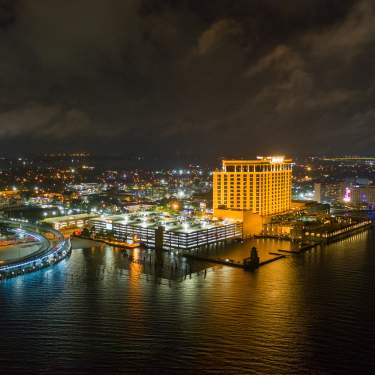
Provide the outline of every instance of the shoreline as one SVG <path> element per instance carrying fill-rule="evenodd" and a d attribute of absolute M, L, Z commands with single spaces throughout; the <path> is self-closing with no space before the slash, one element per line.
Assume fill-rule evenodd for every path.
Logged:
<path fill-rule="evenodd" d="M 235 261 L 227 259 L 210 257 L 210 255 L 204 256 L 197 254 L 186 252 L 182 252 L 179 256 L 192 260 L 216 264 L 253 271 L 263 266 L 285 258 L 291 255 L 299 255 L 311 250 L 319 246 L 326 246 L 335 243 L 359 233 L 373 229 L 373 222 L 362 226 L 358 228 L 358 227 L 325 240 L 317 241 L 313 243 L 302 244 L 301 248 L 295 249 L 291 248 L 291 250 L 278 249 L 272 251 L 268 251 L 268 254 L 275 256 L 265 260 L 260 260 L 259 265 L 255 267 L 247 267 L 242 261 Z M 127 248 L 118 244 L 114 244 L 104 239 L 94 239 L 87 237 L 74 235 L 70 238 L 73 240 L 78 240 L 90 241 L 124 249 L 132 251 L 132 249 Z M 254 236 L 254 239 L 271 239 L 275 240 L 275 238 L 270 238 L 267 236 Z M 284 240 L 285 242 L 286 238 L 282 238 L 276 240 Z M 139 248 L 145 249 L 145 247 L 141 246 Z M 162 251 L 169 252 L 167 249 Z"/>

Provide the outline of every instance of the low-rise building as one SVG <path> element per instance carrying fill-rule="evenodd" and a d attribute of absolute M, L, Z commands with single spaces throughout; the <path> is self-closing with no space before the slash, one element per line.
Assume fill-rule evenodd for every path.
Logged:
<path fill-rule="evenodd" d="M 140 213 L 117 215 L 100 217 L 90 220 L 89 225 L 93 234 L 94 238 L 100 238 L 122 242 L 126 243 L 135 239 L 147 247 L 153 248 L 158 247 L 157 242 L 158 237 L 159 247 L 170 250 L 175 249 L 187 250 L 231 239 L 242 238 L 243 232 L 242 222 L 238 220 L 214 220 L 194 218 L 188 218 L 170 214 L 157 212 L 144 212 Z"/>
<path fill-rule="evenodd" d="M 64 216 L 54 217 L 49 218 L 42 220 L 43 223 L 51 225 L 54 229 L 59 230 L 70 229 L 81 228 L 88 223 L 90 219 L 94 219 L 100 215 L 95 214 L 91 214 L 83 213 L 85 214 L 80 214 Z"/>

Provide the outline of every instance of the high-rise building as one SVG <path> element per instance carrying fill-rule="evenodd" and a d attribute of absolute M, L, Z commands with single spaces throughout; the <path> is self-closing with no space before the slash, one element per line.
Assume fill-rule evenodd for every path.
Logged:
<path fill-rule="evenodd" d="M 371 185 L 372 186 L 359 187 L 361 186 L 354 187 L 350 189 L 348 189 L 348 202 L 350 202 L 354 205 L 362 205 L 375 206 L 375 186 Z"/>
<path fill-rule="evenodd" d="M 291 190 L 292 178 L 292 161 L 281 157 L 262 157 L 255 160 L 224 160 L 222 163 L 222 170 L 213 172 L 213 205 L 214 211 L 218 209 L 237 210 L 244 210 L 263 216 L 272 215 L 288 211 L 291 207 L 291 200 L 292 194 Z"/>
<path fill-rule="evenodd" d="M 345 182 L 340 182 L 320 183 L 314 183 L 314 200 L 320 203 L 329 203 L 342 202 L 345 196 Z"/>

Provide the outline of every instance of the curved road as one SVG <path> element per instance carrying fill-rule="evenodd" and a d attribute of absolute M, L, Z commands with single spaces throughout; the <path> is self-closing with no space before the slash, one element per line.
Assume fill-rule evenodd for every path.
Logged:
<path fill-rule="evenodd" d="M 13 231 L 35 238 L 41 245 L 37 251 L 20 258 L 12 260 L 4 261 L 0 264 L 0 279 L 11 277 L 38 270 L 58 262 L 70 254 L 71 249 L 70 240 L 65 240 L 61 233 L 49 227 L 43 226 L 36 226 L 27 224 L 3 220 L 0 223 Z M 51 241 L 39 232 L 52 233 L 55 239 Z"/>

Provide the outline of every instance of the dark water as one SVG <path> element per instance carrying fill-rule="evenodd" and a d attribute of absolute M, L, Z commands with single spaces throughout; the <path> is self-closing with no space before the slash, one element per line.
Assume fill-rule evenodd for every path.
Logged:
<path fill-rule="evenodd" d="M 239 269 L 215 266 L 205 270 L 203 266 L 165 259 L 162 265 L 155 265 L 155 258 L 147 264 L 148 254 L 138 254 L 139 259 L 146 259 L 145 265 L 132 261 L 118 250 L 103 246 L 74 250 L 71 257 L 53 268 L 0 283 L 0 374 L 10 374 L 15 372 L 49 374 L 123 373 L 244 374 L 346 374 L 375 373 L 375 233 L 369 232 L 303 255 L 293 256 L 265 266 L 253 274 Z M 193 275 L 185 274 L 190 267 Z"/>

